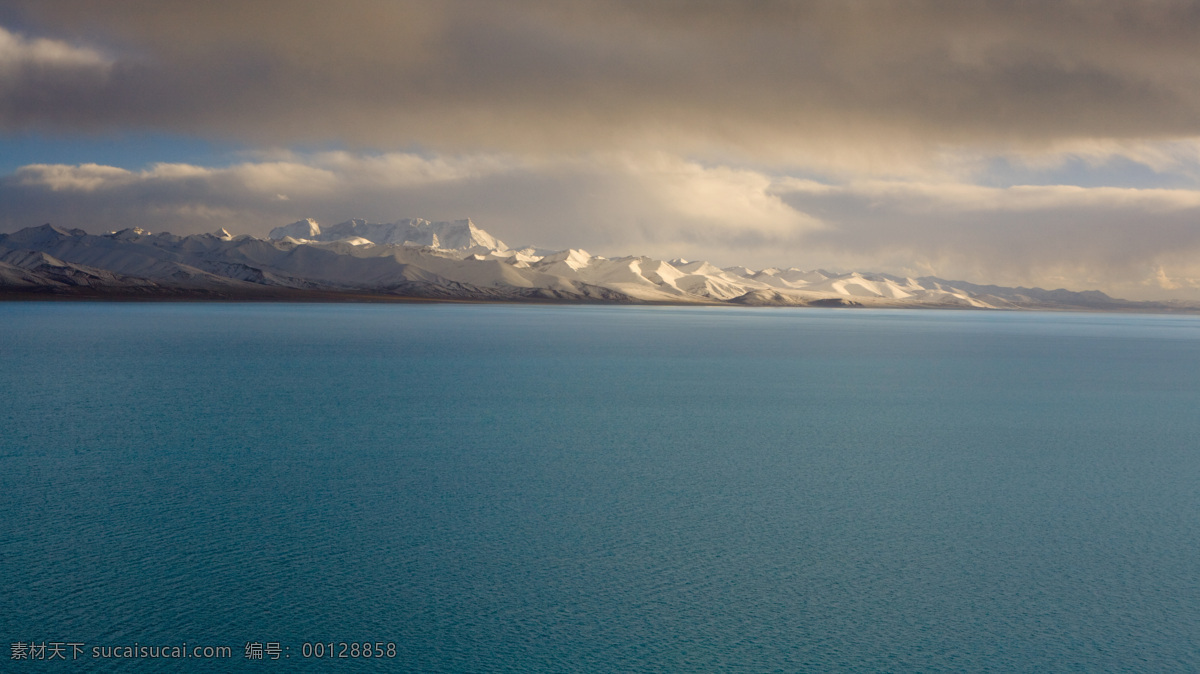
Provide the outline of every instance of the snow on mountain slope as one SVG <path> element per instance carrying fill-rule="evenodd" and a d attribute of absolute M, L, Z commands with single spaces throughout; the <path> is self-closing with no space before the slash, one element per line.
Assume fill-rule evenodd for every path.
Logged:
<path fill-rule="evenodd" d="M 468 219 L 445 223 L 408 218 L 385 224 L 353 219 L 325 228 L 310 218 L 272 229 L 270 239 L 231 235 L 224 228 L 213 234 L 182 236 L 131 229 L 100 235 L 46 225 L 0 236 L 0 289 L 87 287 L 222 290 L 252 293 L 257 289 L 385 294 L 444 298 L 687 303 L 798 306 L 926 306 L 992 308 L 1040 307 L 1133 308 L 1144 306 L 1111 299 L 1102 293 L 978 286 L 928 277 L 919 279 L 856 272 L 837 274 L 822 270 L 719 268 L 705 261 L 661 260 L 638 256 L 607 259 L 578 249 L 550 252 L 534 248 L 512 250 Z"/>
<path fill-rule="evenodd" d="M 593 259 L 586 251 L 575 249 L 570 249 L 539 258 L 531 256 L 526 256 L 529 260 L 540 271 L 544 273 L 552 273 L 560 272 L 570 275 L 590 266 Z"/>
<path fill-rule="evenodd" d="M 122 277 L 109 271 L 61 261 L 46 253 L 26 250 L 11 250 L 0 254 L 0 287 L 5 286 L 32 288 L 45 286 L 56 287 L 105 287 L 116 286 L 153 287 L 153 283 L 145 280 Z"/>

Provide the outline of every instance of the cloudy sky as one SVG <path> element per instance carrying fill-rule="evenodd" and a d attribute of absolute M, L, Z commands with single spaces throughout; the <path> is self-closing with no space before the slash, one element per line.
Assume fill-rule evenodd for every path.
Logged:
<path fill-rule="evenodd" d="M 1015 0 L 922 2 L 644 1 L 630 0 L 478 2 L 249 0 L 0 0 L 0 232 L 48 222 L 98 232 L 131 226 L 185 233 L 225 229 L 254 235 L 306 216 L 328 225 L 356 216 L 372 220 L 469 218 L 510 244 L 584 248 L 595 254 L 701 258 L 717 263 L 888 272 L 1009 285 L 1098 289 L 1127 298 L 1200 298 L 1200 2 Z"/>

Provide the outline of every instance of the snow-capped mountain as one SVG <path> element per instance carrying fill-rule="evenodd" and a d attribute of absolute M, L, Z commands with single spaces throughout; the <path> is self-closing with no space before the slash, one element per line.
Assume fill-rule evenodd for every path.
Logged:
<path fill-rule="evenodd" d="M 779 306 L 827 306 L 1196 310 L 1193 305 L 1117 301 L 1102 293 L 982 286 L 930 277 L 910 278 L 857 272 L 837 274 L 822 270 L 721 268 L 704 261 L 660 260 L 639 256 L 607 258 L 576 249 L 551 252 L 532 248 L 513 250 L 467 219 L 447 223 L 405 218 L 389 224 L 350 220 L 325 228 L 309 218 L 273 229 L 267 239 L 226 232 L 185 236 L 131 229 L 100 235 L 46 225 L 0 236 L 0 296 L 64 295 L 292 299 L 402 299 L 519 300 Z"/>

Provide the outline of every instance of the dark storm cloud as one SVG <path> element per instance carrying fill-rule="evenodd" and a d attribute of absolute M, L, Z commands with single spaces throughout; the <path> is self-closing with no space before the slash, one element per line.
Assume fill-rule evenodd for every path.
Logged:
<path fill-rule="evenodd" d="M 1200 134 L 1200 4 L 1192 2 L 616 2 L 358 2 L 345 5 L 297 0 L 178 2 L 40 0 L 14 3 L 29 29 L 67 44 L 99 50 L 114 60 L 106 78 L 48 91 L 32 78 L 9 86 L 0 123 L 10 129 L 120 129 L 146 126 L 277 143 L 331 139 L 374 147 L 417 143 L 431 148 L 588 149 L 620 143 L 647 143 L 691 151 L 733 149 L 775 159 L 792 149 L 845 152 L 869 144 L 1032 144 L 1079 138 L 1160 138 Z"/>

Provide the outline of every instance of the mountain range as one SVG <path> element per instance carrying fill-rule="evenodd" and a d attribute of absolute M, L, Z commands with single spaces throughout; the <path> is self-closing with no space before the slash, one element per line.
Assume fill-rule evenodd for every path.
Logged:
<path fill-rule="evenodd" d="M 449 222 L 404 219 L 388 224 L 354 219 L 325 228 L 308 218 L 273 229 L 266 239 L 220 231 L 186 236 L 129 229 L 99 235 L 47 225 L 0 235 L 0 299 L 71 297 L 127 299 L 544 301 L 604 303 L 721 304 L 760 306 L 926 307 L 934 308 L 1198 311 L 1200 304 L 1179 302 L 1137 302 L 1115 299 L 1100 292 L 999 287 L 926 277 L 915 278 L 873 273 L 768 268 L 718 267 L 705 261 L 661 260 L 640 256 L 605 258 L 577 249 L 551 251 L 528 247 L 514 250 L 467 219 Z"/>

